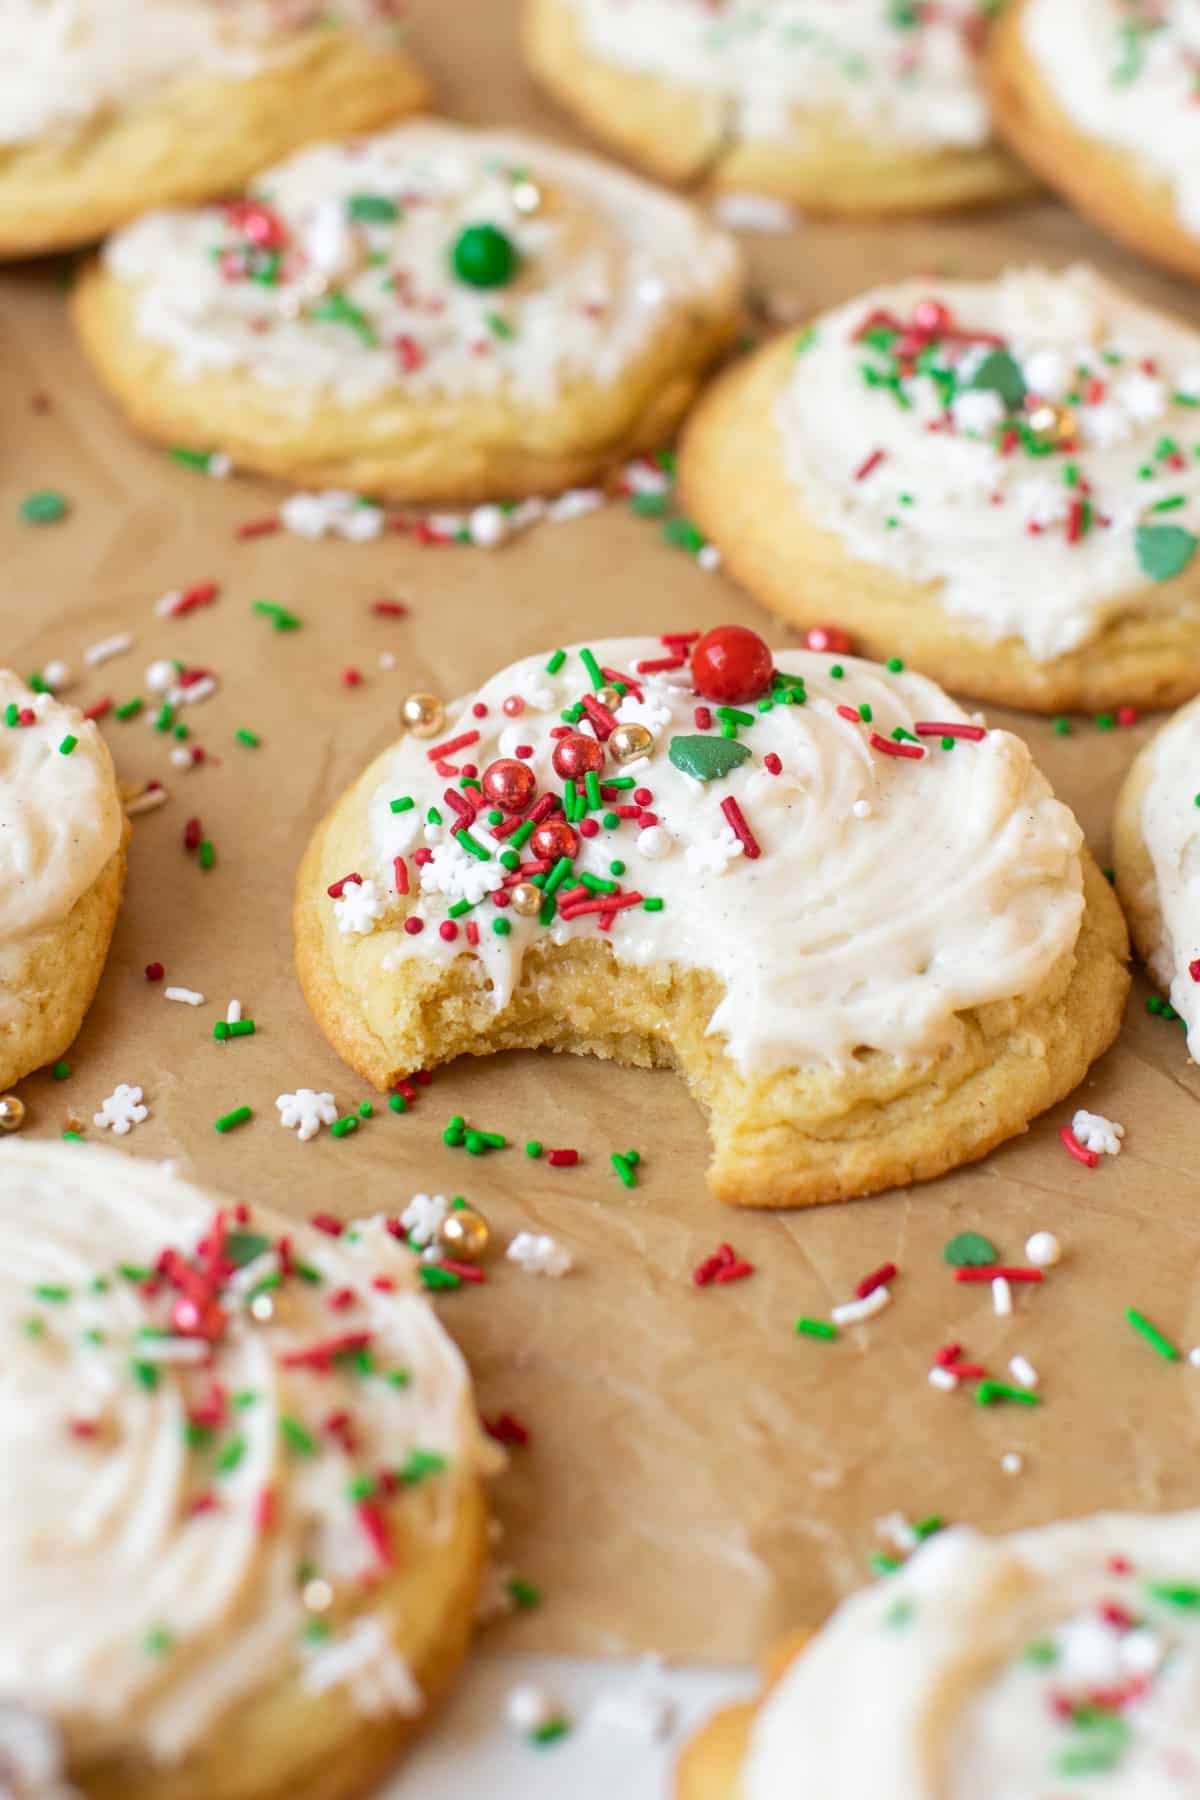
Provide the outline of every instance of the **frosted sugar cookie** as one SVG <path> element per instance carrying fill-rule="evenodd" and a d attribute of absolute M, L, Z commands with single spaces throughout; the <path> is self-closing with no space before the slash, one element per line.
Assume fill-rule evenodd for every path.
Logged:
<path fill-rule="evenodd" d="M 678 1772 L 677 1800 L 787 1800 L 811 1792 L 833 1800 L 888 1794 L 907 1800 L 1002 1800 L 1067 1793 L 1085 1800 L 1193 1794 L 1200 1765 L 1200 1627 L 1195 1580 L 1200 1557 L 1200 1512 L 1161 1515 L 1102 1514 L 993 1539 L 959 1527 L 930 1538 L 900 1572 L 845 1602 L 809 1644 L 800 1646 L 760 1706 L 718 1715 L 686 1749 Z"/>
<path fill-rule="evenodd" d="M 401 47 L 393 0 L 338 0 L 328 7 L 313 0 L 152 0 L 131 17 L 128 0 L 6 0 L 0 11 L 0 258 L 29 256 L 80 245 L 101 237 L 149 207 L 193 202 L 239 188 L 261 167 L 318 137 L 371 129 L 414 111 L 429 98 L 425 80 Z"/>
<path fill-rule="evenodd" d="M 96 1800 L 257 1800 L 300 1793 L 326 1800 L 367 1793 L 453 1677 L 470 1634 L 486 1534 L 480 1475 L 487 1465 L 465 1366 L 419 1290 L 417 1256 L 376 1217 L 335 1237 L 277 1216 L 218 1201 L 151 1166 L 99 1149 L 12 1141 L 0 1157 L 0 1467 L 0 1581 L 9 1613 L 0 1648 L 0 1692 L 63 1733 L 71 1777 Z"/>
<path fill-rule="evenodd" d="M 547 88 L 599 135 L 664 179 L 710 178 L 722 187 L 775 196 L 813 209 L 881 214 L 958 206 L 1020 194 L 1031 185 L 1025 173 L 994 143 L 978 64 L 990 6 L 971 0 L 930 7 L 879 0 L 590 0 L 524 0 L 527 60 Z"/>
<path fill-rule="evenodd" d="M 1115 821 L 1114 856 L 1118 889 L 1138 952 L 1186 1025 L 1192 1060 L 1200 1060 L 1200 738 L 1200 701 L 1194 701 L 1175 714 L 1136 758 L 1120 794 Z"/>
<path fill-rule="evenodd" d="M 61 1056 L 78 1032 L 103 970 L 123 890 L 128 827 L 121 808 L 112 760 L 96 725 L 47 694 L 33 694 L 13 672 L 0 669 L 0 1089 Z"/>
<path fill-rule="evenodd" d="M 710 1116 L 713 1192 L 729 1203 L 786 1207 L 840 1199 L 935 1175 L 983 1154 L 1070 1090 L 1116 1033 L 1126 989 L 1124 925 L 1110 891 L 1020 739 L 970 720 L 929 680 L 902 671 L 795 650 L 775 653 L 743 627 L 721 627 L 698 640 L 618 640 L 526 659 L 500 672 L 443 720 L 436 743 L 410 734 L 375 760 L 319 828 L 300 869 L 296 907 L 299 973 L 317 1021 L 343 1057 L 379 1087 L 460 1054 L 539 1046 L 679 1069 Z"/>
<path fill-rule="evenodd" d="M 238 465 L 311 485 L 336 485 L 403 500 L 469 500 L 538 493 L 592 479 L 637 450 L 655 446 L 672 431 L 705 371 L 736 329 L 741 271 L 736 246 L 685 203 L 596 160 L 523 136 L 422 122 L 353 145 L 313 148 L 263 177 L 246 200 L 231 207 L 150 215 L 114 239 L 78 289 L 74 313 L 88 354 L 137 425 L 154 437 L 227 451 Z"/>
<path fill-rule="evenodd" d="M 1193 0 L 1091 0 L 1085 10 L 1074 0 L 1011 0 L 998 27 L 986 70 L 998 129 L 1018 153 L 1052 186 L 1103 229 L 1155 261 L 1192 277 L 1200 276 L 1200 114 L 1196 106 L 1196 72 L 1200 49 L 1200 14 Z"/>
<path fill-rule="evenodd" d="M 896 651 L 955 690 L 1001 703 L 1048 711 L 1176 704 L 1200 689 L 1200 334 L 1132 300 L 1085 268 L 1058 273 L 1025 269 L 982 283 L 911 281 L 861 295 L 735 366 L 706 396 L 685 433 L 679 473 L 685 502 L 736 578 L 765 603 L 801 626 L 836 617 L 876 656 Z"/>

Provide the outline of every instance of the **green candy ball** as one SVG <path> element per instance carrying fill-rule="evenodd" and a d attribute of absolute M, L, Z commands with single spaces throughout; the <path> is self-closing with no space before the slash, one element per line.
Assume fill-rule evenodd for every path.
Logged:
<path fill-rule="evenodd" d="M 455 241 L 452 252 L 452 263 L 455 274 L 464 283 L 479 288 L 491 288 L 505 285 L 516 275 L 520 260 L 516 246 L 502 230 L 490 223 L 467 226 Z"/>

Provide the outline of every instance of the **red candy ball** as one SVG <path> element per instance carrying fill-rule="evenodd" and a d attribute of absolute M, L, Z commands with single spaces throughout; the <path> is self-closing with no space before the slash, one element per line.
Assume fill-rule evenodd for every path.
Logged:
<path fill-rule="evenodd" d="M 605 755 L 604 749 L 596 739 L 581 733 L 570 732 L 558 742 L 553 753 L 553 765 L 556 772 L 563 779 L 581 778 L 589 772 L 598 772 L 604 763 Z"/>
<path fill-rule="evenodd" d="M 942 332 L 952 324 L 952 315 L 949 308 L 939 301 L 932 299 L 923 299 L 916 304 L 913 315 L 913 321 L 918 331 L 923 334 L 934 335 Z"/>
<path fill-rule="evenodd" d="M 561 857 L 574 858 L 579 850 L 579 835 L 565 819 L 550 819 L 537 826 L 530 839 L 531 850 L 539 858 L 557 861 Z"/>
<path fill-rule="evenodd" d="M 735 704 L 759 698 L 770 689 L 773 670 L 773 656 L 766 643 L 753 630 L 728 624 L 708 631 L 694 644 L 691 660 L 691 675 L 696 692 L 704 698 L 727 704 Z"/>
<path fill-rule="evenodd" d="M 834 654 L 849 654 L 852 650 L 852 640 L 849 633 L 837 625 L 825 624 L 811 627 L 805 633 L 804 642 L 806 648 L 812 651 Z"/>
<path fill-rule="evenodd" d="M 506 758 L 494 761 L 485 768 L 481 780 L 483 795 L 489 804 L 508 814 L 516 814 L 525 810 L 532 798 L 536 787 L 536 777 L 528 765 L 515 759 Z"/>

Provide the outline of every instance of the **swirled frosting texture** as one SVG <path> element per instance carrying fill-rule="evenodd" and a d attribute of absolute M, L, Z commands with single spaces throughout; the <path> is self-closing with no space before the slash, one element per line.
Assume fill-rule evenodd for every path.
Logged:
<path fill-rule="evenodd" d="M 1078 128 L 1134 156 L 1148 178 L 1165 181 L 1172 191 L 1179 219 L 1184 228 L 1200 235 L 1200 114 L 1195 104 L 1197 62 L 1200 57 L 1200 10 L 1193 0 L 1096 0 L 1088 9 L 1086 30 L 1081 30 L 1077 0 L 1027 0 L 1020 19 L 1025 46 L 1058 103 Z"/>
<path fill-rule="evenodd" d="M 729 105 L 729 129 L 741 137 L 815 143 L 831 110 L 847 118 L 866 137 L 920 146 L 979 146 L 989 138 L 989 116 L 977 75 L 977 57 L 985 11 L 973 0 L 956 0 L 936 8 L 901 8 L 881 0 L 632 0 L 570 0 L 587 51 L 599 59 L 721 97 Z"/>
<path fill-rule="evenodd" d="M 236 78 L 252 74 L 269 56 L 286 53 L 288 33 L 311 26 L 320 18 L 382 30 L 389 10 L 377 0 L 342 0 L 329 8 L 303 0 L 154 0 L 137 8 L 136 30 L 132 30 L 128 0 L 5 0 L 0 10 L 0 146 L 23 144 L 51 132 L 74 133 L 106 109 L 135 102 L 166 82 L 195 73 L 217 73 Z"/>
<path fill-rule="evenodd" d="M 111 272 L 137 286 L 137 324 L 143 336 L 169 347 L 183 376 L 238 368 L 294 398 L 301 414 L 324 392 L 349 404 L 389 390 L 408 395 L 509 392 L 525 405 L 549 407 L 572 381 L 613 382 L 668 326 L 682 303 L 730 305 L 740 271 L 736 247 L 681 201 L 594 159 L 512 132 L 477 132 L 444 124 L 412 123 L 348 147 L 329 145 L 307 150 L 259 179 L 254 192 L 268 196 L 273 280 L 261 282 L 263 252 L 237 229 L 247 214 L 214 208 L 152 214 L 112 239 L 105 254 Z M 482 223 L 503 231 L 518 255 L 514 279 L 481 289 L 455 277 L 452 248 L 463 229 Z"/>
<path fill-rule="evenodd" d="M 59 1721 L 75 1756 L 138 1747 L 165 1761 L 181 1755 L 240 1697 L 340 1641 L 342 1599 L 363 1605 L 364 1585 L 388 1570 L 367 1506 L 401 1512 L 416 1541 L 448 1524 L 458 1484 L 479 1469 L 469 1378 L 458 1355 L 417 1290 L 414 1254 L 374 1219 L 337 1238 L 264 1215 L 240 1221 L 201 1192 L 109 1151 L 32 1144 L 6 1146 L 0 1177 L 0 1571 L 8 1621 L 0 1645 L 0 1694 Z M 326 1584 L 328 1613 L 305 1611 L 304 1582 Z M 274 1314 L 262 1321 L 254 1310 L 264 1297 Z"/>
<path fill-rule="evenodd" d="M 34 695 L 13 672 L 0 670 L 0 946 L 60 922 L 94 882 L 121 844 L 122 817 L 111 756 L 95 724 L 84 720 L 78 710 L 46 695 Z M 33 722 L 8 724 L 7 719 L 25 713 Z M 70 736 L 78 740 L 68 755 L 60 748 Z"/>
<path fill-rule="evenodd" d="M 746 1800 L 795 1800 L 812 1793 L 834 1800 L 1052 1800 L 1181 1800 L 1200 1791 L 1200 1512 L 1162 1516 L 1102 1515 L 993 1540 L 960 1528 L 934 1539 L 897 1575 L 844 1604 L 768 1698 L 755 1725 L 743 1778 Z"/>
<path fill-rule="evenodd" d="M 1161 940 L 1151 959 L 1152 972 L 1187 1025 L 1189 1049 L 1194 1060 L 1200 1060 L 1200 985 L 1190 976 L 1189 967 L 1200 955 L 1200 812 L 1195 797 L 1200 785 L 1200 704 L 1193 702 L 1175 714 L 1157 735 L 1148 752 L 1150 767 L 1142 802 L 1140 823 L 1143 840 L 1152 864 L 1155 899 L 1161 922 Z"/>
<path fill-rule="evenodd" d="M 793 374 L 777 400 L 776 427 L 785 463 L 811 522 L 836 536 L 850 555 L 932 585 L 945 612 L 991 639 L 1019 638 L 1034 657 L 1046 661 L 1091 641 L 1137 597 L 1137 611 L 1172 607 L 1174 591 L 1164 573 L 1189 561 L 1200 524 L 1200 470 L 1196 402 L 1200 395 L 1200 336 L 1130 299 L 1088 269 L 1022 270 L 982 283 L 912 281 L 870 292 L 820 318 L 801 341 Z"/>
<path fill-rule="evenodd" d="M 709 756 L 730 754 L 715 713 L 700 731 L 686 657 L 675 670 L 646 673 L 644 665 L 673 661 L 672 648 L 649 638 L 593 643 L 596 667 L 621 673 L 631 685 L 614 718 L 647 728 L 652 748 L 639 762 L 604 766 L 593 836 L 583 834 L 548 924 L 495 905 L 537 860 L 507 870 L 485 805 L 462 836 L 463 771 L 524 750 L 542 796 L 564 793 L 551 762 L 563 713 L 593 689 L 583 654 L 573 650 L 551 674 L 545 656 L 529 658 L 495 675 L 448 719 L 444 739 L 466 738 L 446 762 L 416 738 L 397 744 L 369 807 L 370 842 L 356 871 L 371 882 L 331 902 L 346 933 L 384 938 L 384 967 L 417 957 L 447 962 L 466 952 L 484 960 L 497 1010 L 507 1003 L 531 945 L 603 935 L 623 962 L 711 969 L 725 988 L 709 1027 L 745 1072 L 815 1064 L 846 1066 L 863 1046 L 911 1062 L 957 1041 L 961 1011 L 1032 992 L 1075 943 L 1082 914 L 1081 833 L 1016 737 L 991 730 L 944 750 L 940 734 L 915 740 L 920 723 L 962 724 L 967 717 L 937 686 L 917 675 L 801 651 L 777 653 L 778 678 L 793 700 L 742 712 L 735 730 L 743 762 L 710 781 L 676 766 L 682 740 L 703 739 Z M 722 804 L 738 807 L 759 855 L 746 853 Z M 396 857 L 404 858 L 408 897 L 396 894 Z M 909 734 L 908 755 L 897 755 L 896 733 Z"/>

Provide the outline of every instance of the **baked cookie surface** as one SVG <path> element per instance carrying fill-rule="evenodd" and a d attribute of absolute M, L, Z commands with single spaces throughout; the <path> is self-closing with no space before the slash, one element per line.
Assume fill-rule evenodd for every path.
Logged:
<path fill-rule="evenodd" d="M 1138 952 L 1187 1028 L 1189 1052 L 1200 1061 L 1200 807 L 1196 804 L 1200 784 L 1200 701 L 1177 711 L 1135 760 L 1118 799 L 1114 837 L 1114 858 L 1118 890 Z"/>
<path fill-rule="evenodd" d="M 33 694 L 12 671 L 0 670 L 0 1089 L 61 1056 L 78 1032 L 103 970 L 123 890 L 128 826 L 122 811 L 111 756 L 95 724 L 48 694 Z"/>
<path fill-rule="evenodd" d="M 323 145 L 273 171 L 236 207 L 151 215 L 115 238 L 79 287 L 74 312 L 88 355 L 138 426 L 155 437 L 224 449 L 239 465 L 312 485 L 337 485 L 402 500 L 467 500 L 546 492 L 594 477 L 668 436 L 737 324 L 741 266 L 736 246 L 687 204 L 597 160 L 521 135 L 422 122 L 346 147 Z"/>
<path fill-rule="evenodd" d="M 0 1647 L 0 1691 L 62 1733 L 71 1777 L 100 1800 L 252 1800 L 301 1792 L 327 1800 L 368 1791 L 453 1675 L 470 1634 L 486 1531 L 479 1476 L 487 1466 L 464 1364 L 419 1291 L 416 1255 L 376 1217 L 333 1237 L 294 1221 L 222 1203 L 150 1165 L 99 1149 L 12 1141 L 0 1161 L 0 1316 L 6 1348 L 0 1372 L 0 1576 L 11 1614 Z"/>
<path fill-rule="evenodd" d="M 1200 1543 L 1200 1514 L 1101 1514 L 992 1539 L 962 1526 L 937 1534 L 898 1573 L 851 1598 L 795 1657 L 759 1707 L 718 1715 L 687 1748 L 678 1771 L 677 1800 L 787 1800 L 812 1792 L 827 1800 L 860 1800 L 884 1794 L 905 1800 L 1014 1800 L 1019 1796 L 1067 1793 L 1091 1800 L 1190 1793 L 1200 1761 L 1200 1619 L 1189 1600 Z"/>
<path fill-rule="evenodd" d="M 998 131 L 1033 169 L 1101 228 L 1153 260 L 1193 278 L 1200 273 L 1200 120 L 1195 103 L 1195 70 L 1200 48 L 1200 19 L 1192 0 L 1101 0 L 1087 8 L 1085 28 L 1076 0 L 1013 0 L 997 26 L 986 69 Z"/>
<path fill-rule="evenodd" d="M 1179 703 L 1200 689 L 1200 460 L 1200 334 L 1132 300 L 1088 269 L 1012 271 L 990 283 L 909 282 L 867 293 L 773 342 L 722 376 L 690 420 L 681 446 L 680 481 L 685 503 L 736 577 L 765 604 L 800 626 L 837 618 L 872 655 L 897 652 L 953 689 L 992 701 L 1049 711 Z"/>
<path fill-rule="evenodd" d="M 549 91 L 599 135 L 664 179 L 710 178 L 723 187 L 772 195 L 818 210 L 884 214 L 959 206 L 1021 194 L 1031 185 L 1025 173 L 993 142 L 979 65 L 988 9 L 969 0 L 935 8 L 898 7 L 882 0 L 768 0 L 525 0 L 525 44 L 530 66 Z"/>
<path fill-rule="evenodd" d="M 460 1054 L 538 1046 L 681 1070 L 710 1119 L 713 1192 L 730 1203 L 784 1207 L 840 1199 L 935 1175 L 983 1154 L 1069 1090 L 1115 1035 L 1127 987 L 1124 923 L 1070 813 L 1056 801 L 1020 740 L 973 721 L 923 677 L 805 652 L 772 653 L 753 633 L 726 626 L 699 641 L 615 640 L 510 666 L 450 712 L 434 744 L 410 735 L 376 759 L 320 826 L 301 867 L 295 909 L 301 983 L 321 1027 L 348 1063 L 380 1087 Z M 714 640 L 754 666 L 750 687 L 709 679 Z"/>
<path fill-rule="evenodd" d="M 330 7 L 303 0 L 162 0 L 138 7 L 135 29 L 126 0 L 7 0 L 0 12 L 0 257 L 30 256 L 94 241 L 150 207 L 199 201 L 241 187 L 258 169 L 317 137 L 375 128 L 416 109 L 428 99 L 427 83 L 403 50 L 391 0 L 342 0 Z"/>

